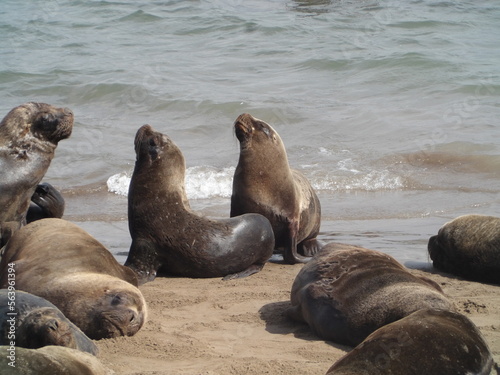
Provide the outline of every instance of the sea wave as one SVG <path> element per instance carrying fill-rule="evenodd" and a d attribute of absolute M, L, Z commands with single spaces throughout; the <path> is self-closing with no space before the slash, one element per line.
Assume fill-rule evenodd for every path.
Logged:
<path fill-rule="evenodd" d="M 222 168 L 222 169 L 209 166 L 196 166 L 187 168 L 185 182 L 186 194 L 191 199 L 205 199 L 213 197 L 222 197 L 227 198 L 231 196 L 232 188 L 232 181 L 235 168 L 233 167 Z M 107 183 L 108 191 L 120 195 L 127 196 L 131 179 L 131 172 L 121 172 L 108 178 Z"/>
<path fill-rule="evenodd" d="M 350 176 L 343 175 L 343 176 L 317 171 L 311 176 L 308 176 L 312 186 L 318 191 L 372 191 L 405 189 L 407 185 L 404 178 L 393 174 L 387 170 L 379 171 L 371 171 L 367 173 L 362 173 L 357 170 L 350 170 Z M 185 183 L 186 193 L 189 199 L 205 199 L 215 197 L 229 198 L 232 193 L 232 185 L 235 167 L 219 168 L 211 166 L 197 166 L 186 169 Z M 131 172 L 121 172 L 110 177 L 107 181 L 108 191 L 120 195 L 127 196 L 131 177 Z"/>

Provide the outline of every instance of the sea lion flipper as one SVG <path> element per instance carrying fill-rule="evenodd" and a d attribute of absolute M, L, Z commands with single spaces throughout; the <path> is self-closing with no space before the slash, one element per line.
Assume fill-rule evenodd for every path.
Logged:
<path fill-rule="evenodd" d="M 15 231 L 17 231 L 20 227 L 21 226 L 19 222 L 13 221 L 10 221 L 6 222 L 1 222 L 0 225 L 0 248 L 4 246 L 8 241 Z"/>
<path fill-rule="evenodd" d="M 285 247 L 283 254 L 284 262 L 290 264 L 302 263 L 306 263 L 311 260 L 311 257 L 305 257 L 297 253 L 297 235 L 299 226 L 298 221 L 292 221 L 289 225 L 289 229 L 290 233 L 289 234 L 288 243 Z"/>
<path fill-rule="evenodd" d="M 240 272 L 232 274 L 227 275 L 221 280 L 231 280 L 239 278 L 243 278 L 259 272 L 261 271 L 264 266 L 264 264 L 253 264 L 246 269 Z"/>
<path fill-rule="evenodd" d="M 321 242 L 319 241 L 315 238 L 310 238 L 312 239 L 307 239 L 298 244 L 299 252 L 305 256 L 307 257 L 311 257 L 317 253 L 321 250 L 322 246 Z"/>

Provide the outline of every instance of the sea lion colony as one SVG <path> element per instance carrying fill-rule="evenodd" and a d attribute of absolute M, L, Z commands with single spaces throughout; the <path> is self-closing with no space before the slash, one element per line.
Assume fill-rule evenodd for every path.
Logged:
<path fill-rule="evenodd" d="M 16 287 L 34 293 L 23 306 L 23 316 L 42 307 L 46 309 L 21 323 L 42 327 L 36 340 L 27 337 L 26 351 L 19 351 L 22 365 L 28 369 L 35 361 L 41 374 L 47 353 L 70 366 L 88 366 L 92 375 L 106 372 L 92 360 L 48 345 L 38 353 L 28 351 L 47 344 L 71 347 L 96 354 L 85 333 L 93 339 L 135 334 L 146 321 L 147 307 L 137 285 L 154 279 L 157 271 L 165 274 L 193 277 L 245 277 L 260 270 L 275 248 L 281 249 L 286 263 L 308 262 L 298 274 L 291 291 L 290 317 L 308 323 L 318 336 L 357 347 L 328 369 L 328 374 L 447 374 L 468 373 L 489 374 L 494 365 L 487 345 L 472 323 L 456 312 L 439 287 L 431 279 L 413 277 L 395 260 L 381 253 L 348 245 L 328 244 L 322 249 L 318 239 L 321 212 L 319 200 L 305 177 L 290 168 L 283 143 L 271 126 L 247 114 L 240 115 L 235 122 L 235 131 L 241 147 L 231 202 L 231 219 L 209 220 L 190 210 L 184 190 L 184 159 L 182 153 L 169 138 L 146 125 L 137 132 L 135 143 L 137 158 L 129 200 L 130 231 L 133 240 L 126 266 L 120 266 L 106 248 L 76 225 L 60 219 L 64 209 L 64 198 L 50 185 L 40 183 L 53 157 L 58 142 L 71 134 L 73 115 L 71 111 L 40 103 L 27 103 L 13 109 L 0 123 L 0 240 L 3 246 L 0 267 L 1 288 L 9 289 L 9 267 L 16 267 Z M 492 267 L 489 258 L 498 260 L 499 222 L 477 215 L 442 227 L 464 225 L 471 231 L 475 222 L 480 222 L 489 242 L 481 247 L 482 238 L 478 237 L 472 245 L 456 234 L 462 232 L 443 229 L 429 241 L 429 252 L 436 267 L 467 277 L 471 274 L 460 261 L 467 252 L 469 262 L 474 262 L 473 277 L 483 267 Z M 425 350 L 441 350 L 443 357 L 458 357 L 443 366 L 431 357 L 403 365 L 426 346 Z M 167 208 L 161 212 L 149 209 L 145 185 L 167 198 L 161 203 Z M 394 337 L 402 330 L 407 333 L 404 342 L 386 355 L 382 364 L 379 348 L 394 345 Z M 185 231 L 180 240 L 165 232 L 165 226 L 175 221 L 178 229 L 195 225 L 194 232 Z M 452 348 L 460 343 L 449 332 L 454 329 L 461 332 L 461 340 L 469 347 L 459 354 Z M 278 156 L 279 167 L 268 168 L 265 175 L 261 171 L 270 166 L 266 151 Z M 188 239 L 199 240 L 211 246 L 181 247 Z M 54 334 L 55 321 L 45 316 L 57 317 L 67 331 Z M 433 325 L 434 329 L 422 336 L 421 325 Z M 493 262 L 494 274 L 500 274 L 499 264 Z M 44 260 L 54 254 L 49 268 Z M 77 339 L 64 336 L 78 331 Z M 84 331 L 67 329 L 74 324 Z M 474 255 L 480 253 L 480 260 L 475 262 Z M 182 207 L 180 211 L 173 210 L 173 205 Z"/>

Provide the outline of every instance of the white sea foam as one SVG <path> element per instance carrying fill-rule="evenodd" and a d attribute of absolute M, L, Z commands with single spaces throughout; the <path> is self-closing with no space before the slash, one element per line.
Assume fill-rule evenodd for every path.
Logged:
<path fill-rule="evenodd" d="M 194 166 L 196 167 L 191 167 L 186 170 L 186 179 L 185 183 L 187 196 L 191 199 L 203 199 L 216 196 L 223 197 L 230 197 L 232 193 L 232 184 L 235 167 L 229 167 L 220 169 L 209 166 Z"/>
<path fill-rule="evenodd" d="M 120 195 L 127 196 L 129 188 L 131 178 L 128 173 L 122 172 L 123 173 L 115 174 L 108 178 L 107 183 L 108 191 Z"/>
<path fill-rule="evenodd" d="M 185 183 L 186 193 L 189 199 L 204 199 L 214 197 L 230 197 L 232 190 L 232 181 L 235 169 L 234 167 L 222 168 L 222 169 L 209 166 L 195 166 L 187 169 Z M 127 196 L 131 177 L 130 173 L 123 172 L 115 175 L 108 178 L 107 183 L 108 191 L 115 193 L 119 195 Z"/>
<path fill-rule="evenodd" d="M 393 175 L 388 170 L 380 171 L 372 171 L 366 174 L 354 169 L 346 169 L 353 174 L 349 176 L 340 176 L 329 173 L 316 175 L 309 178 L 314 189 L 318 190 L 335 191 L 358 190 L 370 191 L 385 190 L 393 190 L 405 188 L 404 179 L 399 176 Z M 230 198 L 232 191 L 232 183 L 235 167 L 219 168 L 208 166 L 195 166 L 187 169 L 185 182 L 186 192 L 189 199 L 205 199 L 215 197 Z M 109 177 L 107 183 L 108 191 L 115 193 L 119 195 L 127 196 L 130 182 L 130 173 L 123 172 Z"/>
<path fill-rule="evenodd" d="M 405 186 L 404 180 L 401 176 L 392 175 L 388 170 L 380 171 L 374 171 L 364 174 L 356 170 L 349 170 L 354 174 L 350 176 L 340 176 L 328 174 L 322 177 L 316 177 L 310 180 L 314 189 L 318 190 L 335 191 L 351 191 L 358 190 L 367 191 L 390 190 L 394 190 L 403 189 Z"/>

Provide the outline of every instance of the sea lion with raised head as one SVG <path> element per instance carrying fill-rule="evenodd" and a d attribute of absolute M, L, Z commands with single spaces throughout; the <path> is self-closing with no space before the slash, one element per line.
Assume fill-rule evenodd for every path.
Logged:
<path fill-rule="evenodd" d="M 47 346 L 37 349 L 30 349 L 7 346 L 0 346 L 0 369 L 6 371 L 1 374 L 18 375 L 113 375 L 116 373 L 103 366 L 101 362 L 94 356 L 74 349 L 60 346 Z"/>
<path fill-rule="evenodd" d="M 31 198 L 47 170 L 54 155 L 58 142 L 71 136 L 74 118 L 72 111 L 67 108 L 57 108 L 48 104 L 29 102 L 14 108 L 6 115 L 0 123 L 0 247 L 4 245 L 15 231 L 26 224 L 26 214 L 30 205 Z"/>
<path fill-rule="evenodd" d="M 65 201 L 61 193 L 49 183 L 45 182 L 36 187 L 35 191 L 31 198 L 31 202 L 27 214 L 26 219 L 27 223 L 45 218 L 62 218 L 65 207 Z"/>
<path fill-rule="evenodd" d="M 425 308 L 436 308 L 453 310 L 454 306 L 444 295 L 438 284 L 427 278 L 415 276 L 389 255 L 376 251 L 344 244 L 329 243 L 307 264 L 298 272 L 291 291 L 291 307 L 288 312 L 290 317 L 298 321 L 306 322 L 319 337 L 341 344 L 354 346 L 358 344 L 376 329 L 408 315 L 417 310 Z"/>
<path fill-rule="evenodd" d="M 137 278 L 134 272 L 127 267 L 120 265 L 109 251 L 98 241 L 77 225 L 61 219 L 42 219 L 29 224 L 17 231 L 6 245 L 0 264 L 0 287 L 5 288 L 9 285 L 9 274 L 15 274 L 15 288 L 44 298 L 59 308 L 63 314 L 92 339 L 134 335 L 144 324 L 147 314 L 147 307 L 143 296 L 137 287 Z"/>
<path fill-rule="evenodd" d="M 430 238 L 428 244 L 428 251 L 435 268 L 470 280 L 491 283 L 500 284 L 500 217 L 477 215 L 463 215 L 449 222 L 439 229 L 438 234 Z"/>
<path fill-rule="evenodd" d="M 17 347 L 33 349 L 49 345 L 63 346 L 80 350 L 96 355 L 98 351 L 97 347 L 80 329 L 64 316 L 60 310 L 54 305 L 43 298 L 21 291 L 2 289 L 0 293 L 0 345 L 9 345 L 13 340 Z"/>
<path fill-rule="evenodd" d="M 453 375 L 462 374 L 491 375 L 494 364 L 492 355 L 481 333 L 469 319 L 458 313 L 445 310 L 421 309 L 397 321 L 380 328 L 367 337 L 364 341 L 339 360 L 328 370 L 327 375 Z"/>
<path fill-rule="evenodd" d="M 170 275 L 199 278 L 220 277 L 227 279 L 247 276 L 261 270 L 267 260 L 271 257 L 274 247 L 274 235 L 269 221 L 261 215 L 249 214 L 227 219 L 215 220 L 204 217 L 191 210 L 186 196 L 184 183 L 185 175 L 185 161 L 181 151 L 170 138 L 156 131 L 150 125 L 144 125 L 138 131 L 135 138 L 136 161 L 130 185 L 128 197 L 128 211 L 129 227 L 132 239 L 130 251 L 125 265 L 136 271 L 141 282 L 151 281 L 156 275 L 157 271 Z"/>
<path fill-rule="evenodd" d="M 247 213 L 258 213 L 264 215 L 271 223 L 274 232 L 277 249 L 283 249 L 283 255 L 285 262 L 292 264 L 302 262 L 306 262 L 322 247 L 316 238 L 319 232 L 321 217 L 321 208 L 319 200 L 310 183 L 299 171 L 290 168 L 285 148 L 280 136 L 270 125 L 247 114 L 242 114 L 236 120 L 234 124 L 235 133 L 240 143 L 240 157 L 234 175 L 230 215 L 231 217 Z"/>

